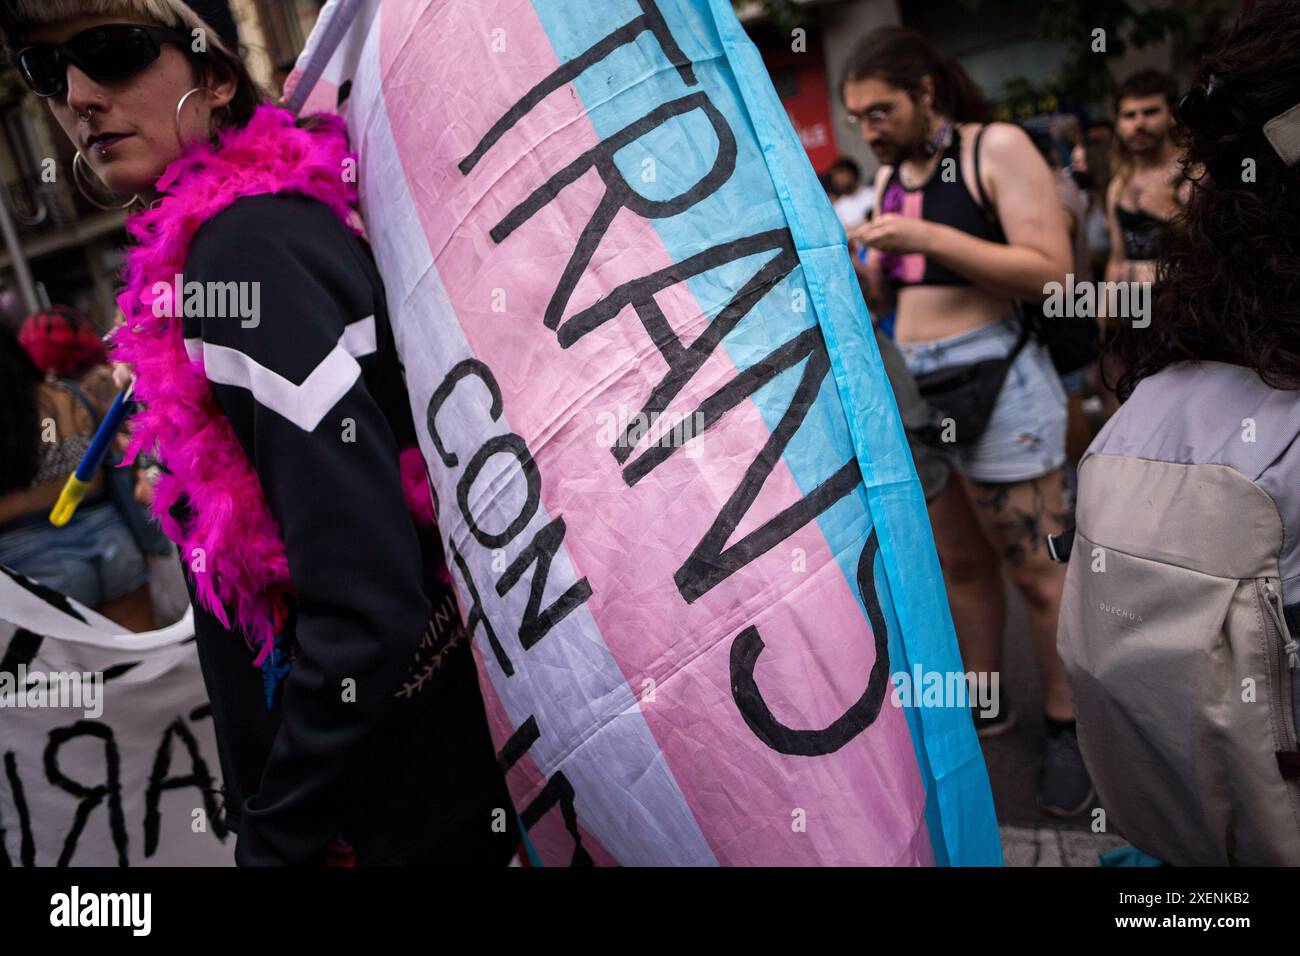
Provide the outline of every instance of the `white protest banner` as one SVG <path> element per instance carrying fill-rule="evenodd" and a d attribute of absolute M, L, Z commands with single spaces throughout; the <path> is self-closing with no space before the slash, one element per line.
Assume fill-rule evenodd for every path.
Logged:
<path fill-rule="evenodd" d="M 166 629 L 134 634 L 70 599 L 0 565 L 0 865 L 47 866 L 233 865 L 234 836 L 224 826 L 220 809 L 220 773 L 210 711 L 195 650 L 191 612 Z"/>

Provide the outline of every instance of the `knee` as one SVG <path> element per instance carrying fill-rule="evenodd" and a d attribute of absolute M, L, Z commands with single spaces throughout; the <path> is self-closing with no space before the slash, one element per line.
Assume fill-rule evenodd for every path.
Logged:
<path fill-rule="evenodd" d="M 990 550 L 956 555 L 948 555 L 940 554 L 940 562 L 947 587 L 987 587 L 995 585 L 1000 580 L 1000 563 L 996 555 Z"/>
<path fill-rule="evenodd" d="M 1065 580 L 1065 566 L 1054 563 L 1045 557 L 1041 560 L 1026 561 L 1012 567 L 1010 575 L 1014 584 L 1023 597 L 1030 611 L 1049 612 L 1059 607 Z"/>

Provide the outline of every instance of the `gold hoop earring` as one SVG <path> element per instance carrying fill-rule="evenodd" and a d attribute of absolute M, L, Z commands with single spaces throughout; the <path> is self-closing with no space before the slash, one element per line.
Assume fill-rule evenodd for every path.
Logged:
<path fill-rule="evenodd" d="M 90 165 L 79 149 L 74 156 L 73 165 L 73 180 L 78 190 L 87 201 L 101 210 L 119 210 L 126 209 L 135 204 L 140 199 L 139 194 L 133 194 L 128 201 L 121 205 L 106 204 L 87 191 L 86 185 L 89 181 L 88 174 L 82 169 L 82 165 Z"/>

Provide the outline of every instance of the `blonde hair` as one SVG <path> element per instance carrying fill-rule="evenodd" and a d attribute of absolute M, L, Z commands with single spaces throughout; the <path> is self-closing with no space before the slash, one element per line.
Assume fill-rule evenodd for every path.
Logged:
<path fill-rule="evenodd" d="M 238 56 L 183 0 L 5 0 L 0 11 L 0 28 L 4 32 L 6 45 L 12 50 L 14 46 L 13 39 L 32 27 L 74 19 L 80 16 L 99 16 L 116 15 L 149 22 L 159 26 L 183 28 L 190 31 L 203 30 L 209 49 L 215 49 L 227 56 Z"/>
<path fill-rule="evenodd" d="M 71 20 L 83 16 L 117 16 L 187 31 L 201 31 L 207 47 L 206 55 L 184 50 L 192 63 L 199 64 L 205 56 L 214 69 L 232 74 L 237 82 L 236 94 L 230 105 L 230 118 L 233 125 L 244 126 L 256 108 L 268 98 L 252 77 L 238 50 L 233 50 L 184 0 L 0 0 L 0 30 L 11 61 L 15 56 L 23 33 L 34 27 Z"/>

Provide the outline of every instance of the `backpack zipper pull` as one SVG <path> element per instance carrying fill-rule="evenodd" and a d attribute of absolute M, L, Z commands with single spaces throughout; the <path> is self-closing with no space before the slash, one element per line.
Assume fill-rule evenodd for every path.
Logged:
<path fill-rule="evenodd" d="M 1281 610 L 1280 599 L 1271 581 L 1266 581 L 1265 586 L 1267 594 L 1266 602 L 1283 638 L 1283 650 L 1287 655 L 1288 663 L 1291 670 L 1300 669 L 1300 644 L 1291 635 L 1284 615 Z"/>

